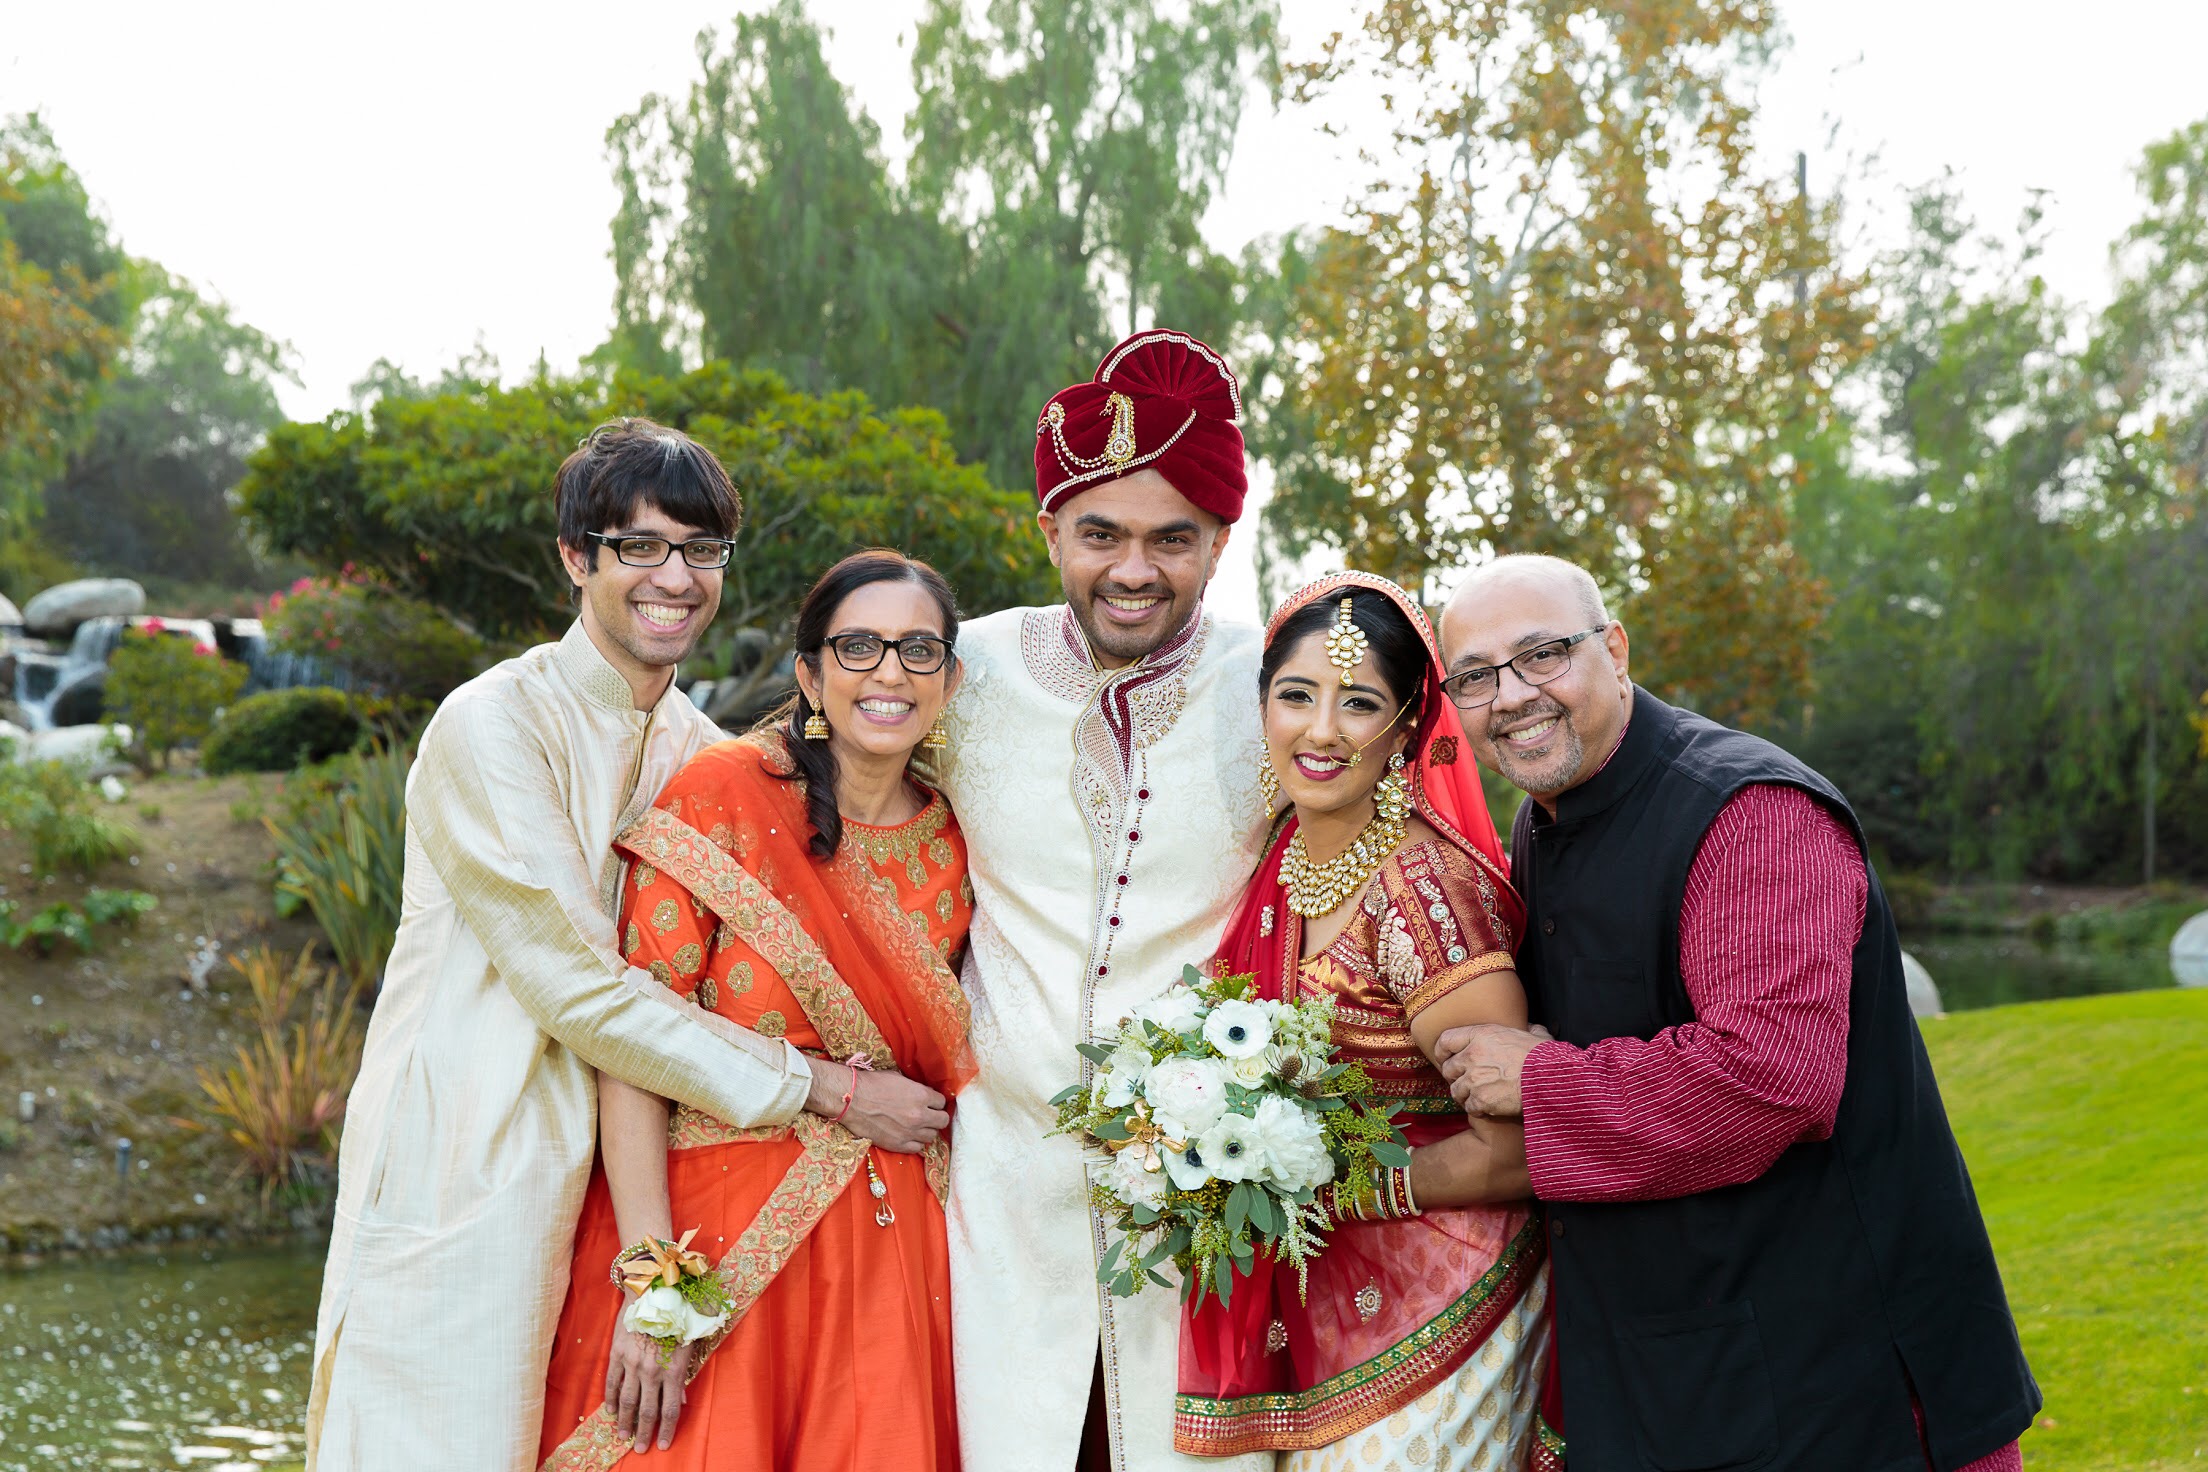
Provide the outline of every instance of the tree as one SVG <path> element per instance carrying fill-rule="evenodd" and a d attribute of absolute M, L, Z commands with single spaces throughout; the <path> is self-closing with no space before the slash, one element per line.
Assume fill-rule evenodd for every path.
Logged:
<path fill-rule="evenodd" d="M 147 295 L 136 315 L 115 377 L 100 393 L 86 441 L 45 495 L 45 531 L 73 560 L 94 571 L 157 575 L 190 581 L 248 581 L 256 570 L 226 497 L 262 434 L 285 419 L 276 396 L 276 380 L 291 377 L 286 347 L 234 317 L 227 305 L 147 262 L 137 267 Z"/>
<path fill-rule="evenodd" d="M 1348 224 L 1285 249 L 1280 269 L 1300 284 L 1276 309 L 1261 444 L 1280 472 L 1265 534 L 1289 558 L 1327 545 L 1412 587 L 1498 551 L 1545 551 L 1582 561 L 1635 615 L 1653 684 L 1725 720 L 1767 721 L 1800 692 L 1821 594 L 1789 543 L 1792 494 L 1833 437 L 1832 380 L 1866 345 L 1860 284 L 1832 270 L 1829 209 L 1811 209 L 1787 182 L 1759 175 L 1752 158 L 1747 87 L 1771 43 L 1774 8 L 1764 1 L 1432 0 L 1381 4 L 1291 74 L 1298 99 L 1313 104 L 1345 88 L 1376 96 L 1391 124 L 1390 148 Z"/>
<path fill-rule="evenodd" d="M 0 546 L 10 550 L 0 558 L 0 582 L 12 582 L 31 546 L 43 485 L 62 467 L 86 430 L 90 400 L 120 346 L 133 304 L 127 261 L 90 205 L 89 196 L 36 115 L 0 121 Z"/>
<path fill-rule="evenodd" d="M 2142 346 L 2178 338 L 2148 329 L 2131 278 L 2096 322 L 2053 300 L 2035 270 L 2040 224 L 2035 206 L 2012 241 L 1979 233 L 1948 186 L 1938 186 L 1914 200 L 1910 242 L 1879 269 L 1886 314 L 1864 379 L 1875 406 L 1855 465 L 1802 497 L 1801 544 L 1835 599 L 1816 662 L 1816 719 L 1792 734 L 1795 746 L 1849 791 L 1875 840 L 1895 859 L 1968 871 L 2083 879 L 2138 873 L 2144 832 L 2195 833 L 2208 813 L 2208 766 L 2179 771 L 2190 695 L 2208 675 L 2208 629 L 2182 615 L 2186 588 L 2208 580 L 2208 538 L 2166 450 L 2173 377 Z M 2208 859 L 2196 840 L 2178 856 L 2194 865 Z M 2144 759 L 2159 748 L 2167 765 L 2157 774 Z"/>
<path fill-rule="evenodd" d="M 792 0 L 773 9 L 699 38 L 700 77 L 685 98 L 649 97 L 607 135 L 623 200 L 613 223 L 617 327 L 600 360 L 662 374 L 703 356 L 773 370 L 807 393 L 859 388 L 877 403 L 929 405 L 944 415 L 961 456 L 984 462 L 1001 484 L 1028 482 L 1033 413 L 1052 391 L 1089 372 L 1125 324 L 1160 319 L 1223 338 L 1236 323 L 1236 271 L 1202 244 L 1195 226 L 1223 178 L 1250 72 L 1271 70 L 1274 0 L 1209 0 L 1172 10 L 1155 2 L 997 0 L 975 12 L 956 0 L 931 0 L 916 38 L 910 179 L 892 178 L 874 128 L 826 67 L 819 32 Z"/>
<path fill-rule="evenodd" d="M 774 374 L 714 364 L 675 380 L 620 374 L 609 391 L 587 381 L 543 379 L 516 387 L 380 400 L 370 411 L 277 428 L 253 457 L 237 495 L 247 525 L 272 548 L 331 571 L 351 567 L 495 640 L 544 637 L 572 616 L 567 579 L 556 558 L 552 484 L 557 465 L 594 423 L 612 414 L 641 414 L 688 432 L 721 457 L 744 495 L 747 519 L 724 589 L 718 629 L 760 628 L 780 645 L 802 594 L 832 561 L 864 545 L 891 544 L 933 562 L 960 591 L 962 606 L 974 613 L 1046 597 L 1052 583 L 1026 495 L 994 489 L 978 467 L 957 461 L 941 416 L 928 409 L 878 411 L 856 391 L 817 397 L 795 391 Z"/>

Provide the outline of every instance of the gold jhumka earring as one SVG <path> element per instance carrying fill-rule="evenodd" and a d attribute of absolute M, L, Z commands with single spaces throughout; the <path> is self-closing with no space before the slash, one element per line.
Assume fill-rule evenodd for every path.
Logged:
<path fill-rule="evenodd" d="M 1405 759 L 1400 751 L 1389 757 L 1389 773 L 1376 784 L 1374 795 L 1377 816 L 1384 825 L 1401 825 L 1410 814 L 1410 802 L 1407 779 L 1404 774 Z"/>
<path fill-rule="evenodd" d="M 814 707 L 811 714 L 803 725 L 803 735 L 807 740 L 818 741 L 829 739 L 830 729 L 823 712 L 819 707 Z"/>
<path fill-rule="evenodd" d="M 948 735 L 943 728 L 940 715 L 917 744 L 924 750 L 939 751 L 947 750 L 951 744 Z"/>

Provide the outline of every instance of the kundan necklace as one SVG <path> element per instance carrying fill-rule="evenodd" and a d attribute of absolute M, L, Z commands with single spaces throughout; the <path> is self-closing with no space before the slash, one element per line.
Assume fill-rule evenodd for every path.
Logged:
<path fill-rule="evenodd" d="M 1330 914 L 1361 893 L 1381 864 L 1401 845 L 1405 835 L 1405 815 L 1396 803 L 1377 803 L 1373 817 L 1346 850 L 1324 863 L 1316 863 L 1309 858 L 1300 829 L 1290 840 L 1282 858 L 1281 877 L 1287 890 L 1287 906 L 1296 915 L 1309 920 Z"/>

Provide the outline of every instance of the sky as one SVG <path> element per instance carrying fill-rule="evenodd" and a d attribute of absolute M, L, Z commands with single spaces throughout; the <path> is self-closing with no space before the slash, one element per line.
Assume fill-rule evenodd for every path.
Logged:
<path fill-rule="evenodd" d="M 539 358 L 565 368 L 602 341 L 610 321 L 609 223 L 616 201 L 602 143 L 606 127 L 649 92 L 681 90 L 696 71 L 693 37 L 738 9 L 737 0 L 624 0 L 623 5 L 397 0 L 377 5 L 0 0 L 0 114 L 38 110 L 128 248 L 226 298 L 241 317 L 291 345 L 300 381 L 282 392 L 288 413 L 311 418 L 348 405 L 348 388 L 380 357 L 428 374 L 480 344 L 517 374 Z M 2136 215 L 2132 169 L 2143 147 L 2207 113 L 2208 2 L 2182 0 L 1781 0 L 1792 45 L 1760 89 L 1759 141 L 1777 167 L 1806 152 L 1813 192 L 1847 179 L 1848 237 L 1867 249 L 1892 238 L 1905 190 L 1952 170 L 1968 204 L 1986 225 L 2008 227 L 2036 189 L 2045 191 L 2049 237 L 2043 268 L 2058 295 L 2094 304 L 2108 295 L 2108 247 Z M 1331 221 L 1361 181 L 1354 144 L 1320 135 L 1310 117 L 1257 100 L 1246 110 L 1226 188 L 1204 223 L 1213 242 L 1232 253 L 1253 237 Z M 879 125 L 892 158 L 902 154 L 915 0 L 808 0 L 830 33 L 830 63 Z M 1287 50 L 1300 55 L 1360 13 L 1348 0 L 1282 0 Z M 1245 537 L 1212 600 L 1248 613 L 1257 595 Z"/>

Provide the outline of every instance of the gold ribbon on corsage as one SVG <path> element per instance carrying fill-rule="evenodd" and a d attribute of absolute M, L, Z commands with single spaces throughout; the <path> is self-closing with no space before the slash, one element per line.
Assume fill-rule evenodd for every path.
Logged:
<path fill-rule="evenodd" d="M 615 1281 L 633 1296 L 639 1297 L 657 1283 L 677 1288 L 685 1277 L 705 1277 L 711 1270 L 711 1264 L 703 1254 L 689 1249 L 689 1243 L 701 1228 L 693 1227 L 676 1242 L 648 1238 L 625 1250 L 615 1261 Z"/>

